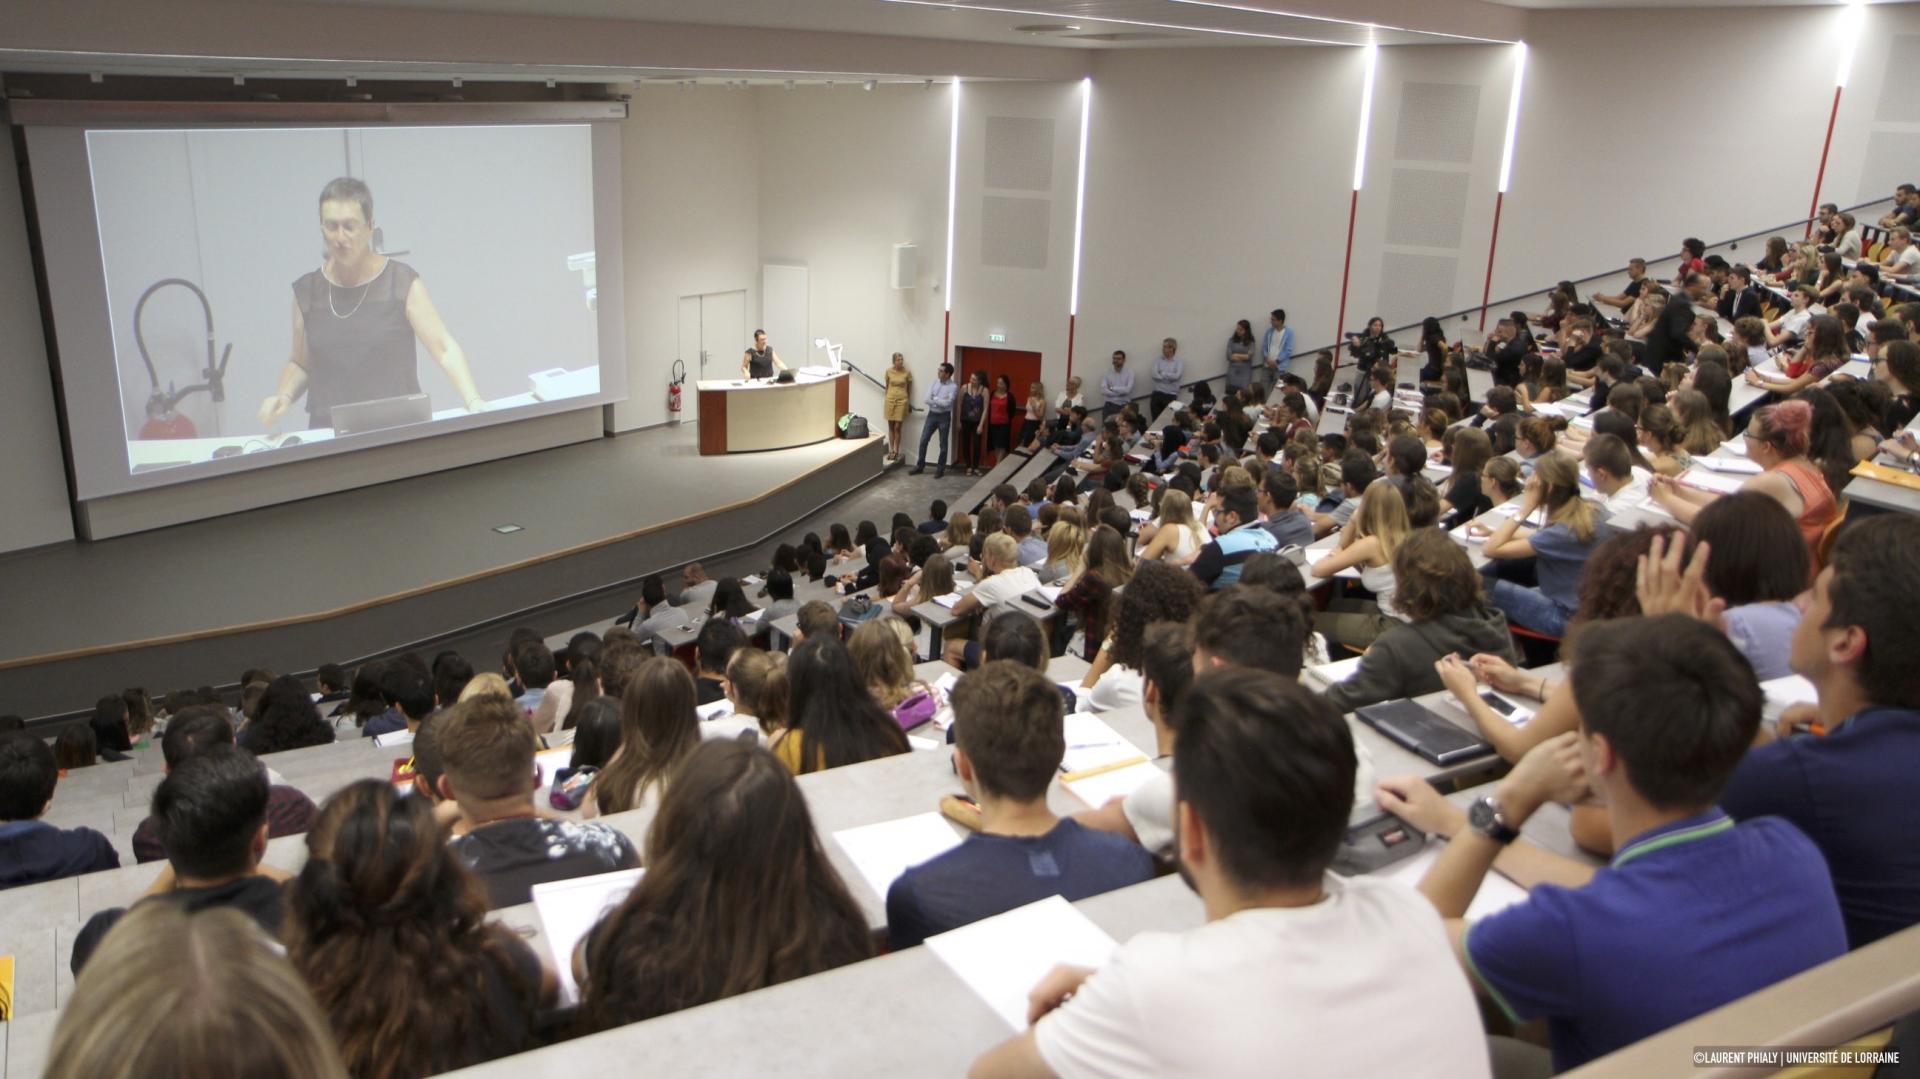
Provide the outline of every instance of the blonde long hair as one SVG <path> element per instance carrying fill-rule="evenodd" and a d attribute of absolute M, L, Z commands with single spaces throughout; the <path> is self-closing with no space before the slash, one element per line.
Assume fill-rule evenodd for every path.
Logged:
<path fill-rule="evenodd" d="M 1400 544 L 1411 531 L 1406 502 L 1398 487 L 1385 477 L 1372 482 L 1364 493 L 1359 507 L 1353 518 L 1355 540 L 1371 536 L 1377 540 L 1383 562 L 1391 563 Z"/>
<path fill-rule="evenodd" d="M 334 1036 L 307 986 L 286 957 L 246 916 L 230 908 L 192 913 L 172 903 L 148 903 L 135 905 L 105 938 L 80 975 L 56 1029 L 45 1075 L 54 1079 L 132 1079 L 151 1076 L 276 1075 L 347 1079 Z"/>
<path fill-rule="evenodd" d="M 1204 541 L 1204 534 L 1199 523 L 1193 515 L 1191 497 L 1178 488 L 1169 488 L 1164 490 L 1159 503 L 1159 523 L 1161 528 L 1180 527 L 1187 528 L 1198 541 Z"/>
<path fill-rule="evenodd" d="M 1542 496 L 1550 523 L 1565 524 L 1581 542 L 1588 542 L 1595 536 L 1598 521 L 1593 507 L 1580 495 L 1578 464 L 1572 455 L 1550 451 L 1535 462 L 1534 474 L 1544 487 Z"/>
<path fill-rule="evenodd" d="M 1057 564 L 1065 568 L 1065 577 L 1071 578 L 1078 576 L 1085 564 L 1086 530 L 1080 525 L 1067 520 L 1056 521 L 1047 536 L 1047 564 L 1051 566 Z"/>

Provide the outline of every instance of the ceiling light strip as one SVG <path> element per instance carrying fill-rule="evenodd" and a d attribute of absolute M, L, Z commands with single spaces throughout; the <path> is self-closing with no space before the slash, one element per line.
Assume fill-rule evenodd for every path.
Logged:
<path fill-rule="evenodd" d="M 1073 18 L 1085 21 L 1265 40 L 1298 42 L 1308 44 L 1349 46 L 1353 43 L 1279 34 L 1225 29 L 1075 13 Z M 987 12 L 1058 18 L 1060 13 L 1038 10 L 967 3 L 944 2 L 944 0 L 883 0 L 883 2 L 912 6 L 929 7 L 955 11 Z"/>

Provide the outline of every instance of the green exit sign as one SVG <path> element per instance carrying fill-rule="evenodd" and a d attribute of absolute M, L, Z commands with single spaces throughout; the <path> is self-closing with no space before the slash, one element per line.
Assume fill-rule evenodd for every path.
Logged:
<path fill-rule="evenodd" d="M 1005 333 L 989 333 L 988 337 L 989 343 L 1004 343 L 1006 339 Z"/>

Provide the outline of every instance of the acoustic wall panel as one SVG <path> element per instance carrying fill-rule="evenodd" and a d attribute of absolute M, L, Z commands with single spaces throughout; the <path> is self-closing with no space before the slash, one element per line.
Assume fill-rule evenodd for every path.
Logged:
<path fill-rule="evenodd" d="M 1466 210 L 1469 175 L 1466 171 L 1446 171 L 1396 165 L 1391 171 L 1386 242 L 1390 245 L 1452 249 L 1460 247 Z"/>
<path fill-rule="evenodd" d="M 1042 270 L 1048 267 L 1050 214 L 1051 200 L 987 194 L 981 201 L 981 263 L 993 267 Z"/>
<path fill-rule="evenodd" d="M 984 149 L 984 187 L 992 189 L 1049 192 L 1053 182 L 1054 120 L 1045 118 L 990 116 L 986 119 Z"/>
<path fill-rule="evenodd" d="M 1394 152 L 1394 157 L 1401 161 L 1427 161 L 1466 164 L 1472 162 L 1481 91 L 1480 85 L 1408 81 L 1402 85 Z"/>

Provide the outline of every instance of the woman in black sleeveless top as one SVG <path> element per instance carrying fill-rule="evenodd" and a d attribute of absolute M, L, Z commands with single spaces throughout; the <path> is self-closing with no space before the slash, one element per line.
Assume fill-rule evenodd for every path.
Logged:
<path fill-rule="evenodd" d="M 761 329 L 754 332 L 754 345 L 743 352 L 742 377 L 750 379 L 773 378 L 776 370 L 784 371 L 791 370 L 769 344 L 766 331 Z"/>
<path fill-rule="evenodd" d="M 318 202 L 327 258 L 320 269 L 307 273 L 293 283 L 292 348 L 275 393 L 263 402 L 257 414 L 262 426 L 271 430 L 304 390 L 310 428 L 330 428 L 333 406 L 420 393 L 415 342 L 422 344 L 454 386 L 469 413 L 483 411 L 488 407 L 474 382 L 463 350 L 447 331 L 415 269 L 372 250 L 372 195 L 364 182 L 344 176 L 327 183 Z"/>

